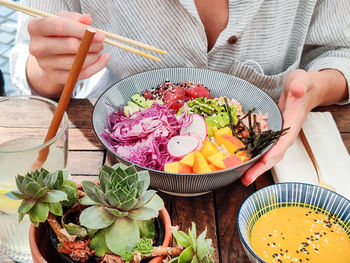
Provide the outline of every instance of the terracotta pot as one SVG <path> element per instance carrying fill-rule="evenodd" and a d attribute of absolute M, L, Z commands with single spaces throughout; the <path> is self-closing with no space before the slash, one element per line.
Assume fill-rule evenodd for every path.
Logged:
<path fill-rule="evenodd" d="M 49 236 L 49 230 L 46 224 L 41 223 L 38 227 L 31 225 L 29 232 L 30 247 L 34 263 L 39 263 L 56 262 L 58 256 L 56 250 L 52 246 Z M 170 245 L 172 234 L 170 229 L 171 225 L 171 220 L 167 211 L 164 206 L 159 212 L 159 216 L 163 223 L 165 229 L 165 233 L 164 240 L 162 246 L 168 247 Z M 149 263 L 162 263 L 163 257 L 159 256 L 149 261 Z"/>

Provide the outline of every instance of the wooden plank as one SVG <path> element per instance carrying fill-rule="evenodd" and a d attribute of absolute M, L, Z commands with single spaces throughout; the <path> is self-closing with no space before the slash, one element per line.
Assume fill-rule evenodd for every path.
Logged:
<path fill-rule="evenodd" d="M 43 142 L 47 132 L 47 129 L 39 128 L 16 128 L 0 127 L 0 144 L 4 143 L 11 140 L 26 138 L 35 138 L 40 139 L 41 137 Z"/>
<path fill-rule="evenodd" d="M 106 150 L 106 159 L 105 163 L 109 165 L 113 165 L 119 162 L 115 156 L 116 155 L 113 155 L 110 151 Z"/>
<path fill-rule="evenodd" d="M 215 191 L 216 216 L 217 220 L 217 230 L 219 234 L 219 241 L 220 261 L 221 262 L 249 263 L 250 261 L 246 255 L 240 242 L 237 227 L 237 218 L 239 209 L 244 200 L 251 194 L 254 192 L 254 186 L 252 185 L 248 187 L 243 186 L 239 180 L 237 182 Z"/>
<path fill-rule="evenodd" d="M 104 147 L 97 138 L 93 130 L 92 129 L 80 128 L 70 128 L 68 134 L 68 138 L 69 150 L 102 150 L 106 149 Z"/>
<path fill-rule="evenodd" d="M 68 168 L 71 174 L 74 175 L 98 175 L 99 172 L 102 166 L 104 158 L 104 152 L 102 151 L 69 151 L 68 156 Z"/>
<path fill-rule="evenodd" d="M 69 119 L 69 127 L 72 128 L 92 128 L 91 115 L 92 117 L 93 107 L 96 101 L 96 99 L 72 99 L 69 103 L 67 110 L 68 117 Z"/>
<path fill-rule="evenodd" d="M 197 235 L 203 231 L 207 228 L 207 238 L 212 239 L 213 245 L 216 249 L 213 255 L 214 262 L 219 262 L 219 258 L 217 236 L 216 226 L 215 219 L 215 214 L 213 192 L 205 195 L 194 197 L 171 197 L 171 205 L 172 211 L 171 216 L 174 227 L 176 224 L 180 229 L 186 233 L 188 232 L 188 228 L 191 227 L 191 222 L 195 222 L 197 230 Z M 170 197 L 165 200 L 169 201 Z"/>
<path fill-rule="evenodd" d="M 80 129 L 74 128 L 70 128 L 68 131 L 68 142 L 70 150 L 103 150 L 104 146 L 100 142 L 95 135 L 94 131 L 92 129 L 78 128 Z M 6 128 L 0 127 L 0 144 L 4 143 L 11 140 L 22 138 L 36 138 L 40 139 L 41 138 L 43 142 L 47 132 L 47 129 L 37 128 Z"/>

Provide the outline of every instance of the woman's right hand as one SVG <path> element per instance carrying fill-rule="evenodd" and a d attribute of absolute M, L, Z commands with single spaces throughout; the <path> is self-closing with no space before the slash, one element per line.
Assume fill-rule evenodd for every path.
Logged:
<path fill-rule="evenodd" d="M 87 27 L 91 24 L 92 18 L 88 15 L 84 15 L 77 13 L 63 11 L 58 13 L 56 17 L 35 19 L 29 22 L 28 26 L 28 30 L 30 37 L 30 45 L 29 47 L 30 55 L 27 62 L 26 69 L 27 79 L 30 86 L 34 91 L 43 96 L 50 97 L 56 97 L 60 95 L 66 82 L 81 41 Z M 92 43 L 82 69 L 79 80 L 88 78 L 90 77 L 105 67 L 110 57 L 110 54 L 99 54 L 103 49 L 104 34 L 97 32 Z"/>

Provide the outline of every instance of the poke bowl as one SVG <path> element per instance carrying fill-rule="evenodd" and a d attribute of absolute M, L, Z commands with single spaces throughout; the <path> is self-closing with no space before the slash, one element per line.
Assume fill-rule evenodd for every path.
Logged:
<path fill-rule="evenodd" d="M 316 185 L 292 182 L 271 185 L 263 188 L 249 196 L 242 204 L 238 214 L 237 227 L 241 243 L 251 262 L 331 262 L 349 262 L 350 254 L 350 201 L 337 193 Z"/>
<path fill-rule="evenodd" d="M 216 145 L 214 138 L 214 132 L 228 132 L 231 139 L 237 141 L 234 135 L 230 130 L 229 123 L 233 125 L 239 123 L 239 119 L 235 117 L 236 109 L 235 102 L 239 104 L 240 110 L 249 121 L 248 127 L 255 131 L 258 125 L 260 134 L 260 123 L 252 128 L 253 118 L 256 123 L 256 116 L 247 116 L 247 113 L 264 116 L 269 131 L 282 131 L 282 119 L 280 110 L 272 98 L 259 88 L 239 78 L 223 73 L 206 69 L 190 68 L 164 68 L 139 73 L 125 78 L 119 81 L 106 90 L 98 99 L 94 107 L 92 118 L 92 122 L 95 134 L 101 143 L 122 163 L 135 165 L 139 170 L 148 170 L 151 178 L 150 186 L 164 192 L 176 195 L 186 196 L 199 195 L 215 190 L 236 181 L 272 147 L 276 140 L 266 145 L 260 143 L 261 149 L 256 155 L 242 150 L 240 158 L 233 157 L 224 160 L 226 164 L 222 167 L 222 160 L 228 156 L 228 152 L 218 154 L 220 163 L 216 166 L 209 162 L 201 147 L 205 144 L 210 146 L 208 151 L 222 152 L 220 146 Z M 201 115 L 189 106 L 204 101 L 211 106 L 218 103 L 222 112 L 216 114 L 224 117 L 224 124 L 216 119 L 209 124 Z M 152 144 L 146 151 L 136 152 L 136 140 L 143 137 L 142 146 L 151 137 Z M 188 99 L 186 88 L 199 89 L 199 94 L 207 93 L 203 96 L 195 99 Z M 187 165 L 179 164 L 186 158 L 189 152 L 196 157 L 190 158 L 193 166 L 188 169 Z M 168 123 L 160 128 L 152 120 L 162 120 L 165 115 Z M 186 95 L 179 100 L 177 92 L 180 87 L 186 89 Z M 145 137 L 144 127 L 154 125 L 154 129 Z M 166 90 L 172 90 L 165 104 L 160 103 L 167 95 Z M 145 99 L 154 101 L 149 105 L 140 104 L 140 98 L 143 103 Z M 139 119 L 147 114 L 153 114 L 151 119 Z M 207 137 L 208 133 L 212 133 L 211 142 L 205 142 Z M 154 136 L 163 135 L 158 141 L 154 142 Z M 134 109 L 135 103 L 142 108 Z M 158 96 L 160 91 L 164 91 L 162 97 Z M 125 130 L 128 138 L 128 144 L 125 144 L 126 139 Z M 184 129 L 189 132 L 183 134 Z M 138 134 L 134 132 L 141 129 Z M 173 109 L 176 108 L 174 117 Z M 167 139 L 163 140 L 164 134 Z"/>

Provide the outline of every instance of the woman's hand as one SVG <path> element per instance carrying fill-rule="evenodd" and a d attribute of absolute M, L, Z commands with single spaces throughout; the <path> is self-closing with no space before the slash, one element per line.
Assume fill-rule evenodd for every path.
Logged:
<path fill-rule="evenodd" d="M 286 134 L 280 137 L 275 146 L 268 151 L 259 162 L 258 162 L 251 168 L 247 172 L 241 179 L 243 184 L 247 186 L 256 180 L 262 174 L 273 167 L 276 163 L 280 161 L 290 145 L 294 142 L 304 122 L 309 111 L 319 105 L 326 105 L 335 103 L 348 98 L 348 91 L 346 82 L 344 77 L 339 71 L 330 69 L 318 72 L 307 72 L 303 70 L 295 70 L 287 77 L 284 90 L 279 100 L 278 105 L 282 113 L 283 123 L 283 128 L 291 127 Z"/>
<path fill-rule="evenodd" d="M 29 22 L 28 27 L 28 31 L 30 35 L 30 55 L 27 62 L 26 71 L 28 82 L 32 89 L 41 95 L 49 97 L 54 97 L 59 95 L 62 91 L 81 41 L 86 29 L 90 24 L 92 20 L 90 16 L 64 11 L 57 14 L 58 17 L 35 19 Z M 85 79 L 90 77 L 105 67 L 109 59 L 110 54 L 99 54 L 103 49 L 103 44 L 104 34 L 97 32 L 83 66 L 79 79 Z"/>

